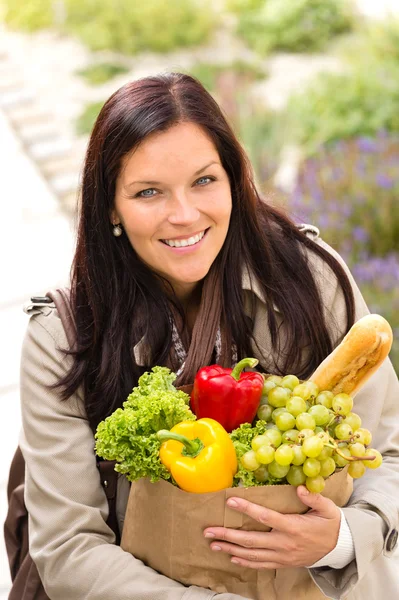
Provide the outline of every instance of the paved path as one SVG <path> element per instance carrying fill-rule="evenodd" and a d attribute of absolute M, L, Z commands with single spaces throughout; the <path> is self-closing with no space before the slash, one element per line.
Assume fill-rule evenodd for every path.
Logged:
<path fill-rule="evenodd" d="M 0 441 L 0 523 L 3 524 L 6 511 L 6 487 L 9 465 L 18 442 L 20 423 L 18 383 L 19 379 L 19 354 L 28 318 L 22 311 L 22 304 L 32 295 L 42 295 L 50 288 L 67 282 L 73 247 L 73 233 L 69 220 L 59 208 L 59 204 L 34 164 L 27 156 L 0 108 L 0 155 L 3 214 L 3 223 L 0 245 L 2 290 L 0 298 L 0 329 L 1 333 L 0 354 L 0 399 L 3 417 Z M 0 539 L 0 600 L 6 600 L 10 582 L 3 538 L 1 534 Z"/>

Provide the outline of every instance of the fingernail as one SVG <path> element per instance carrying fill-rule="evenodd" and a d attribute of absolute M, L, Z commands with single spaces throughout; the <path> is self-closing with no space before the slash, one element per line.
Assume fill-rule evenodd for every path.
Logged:
<path fill-rule="evenodd" d="M 205 538 L 214 538 L 215 536 L 215 534 L 211 532 L 207 532 L 206 534 L 205 532 Z"/>
<path fill-rule="evenodd" d="M 228 506 L 229 506 L 234 508 L 238 506 L 238 503 L 234 500 L 233 499 L 229 499 L 227 502 Z"/>
<path fill-rule="evenodd" d="M 235 564 L 241 564 L 238 562 L 240 561 L 235 558 L 233 558 L 232 557 L 231 562 Z"/>
<path fill-rule="evenodd" d="M 213 545 L 212 547 L 211 545 L 211 549 L 214 551 L 220 551 L 221 549 L 221 547 L 217 545 Z"/>

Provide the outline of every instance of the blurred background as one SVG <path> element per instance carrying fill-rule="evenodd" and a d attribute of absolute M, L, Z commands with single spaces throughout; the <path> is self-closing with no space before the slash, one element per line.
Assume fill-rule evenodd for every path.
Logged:
<path fill-rule="evenodd" d="M 67 283 L 73 249 L 77 198 L 83 157 L 92 125 L 104 101 L 121 85 L 139 77 L 173 69 L 196 75 L 220 103 L 252 161 L 258 185 L 268 201 L 285 206 L 298 222 L 312 223 L 320 229 L 322 237 L 343 255 L 350 267 L 372 311 L 387 317 L 394 330 L 395 343 L 390 356 L 399 373 L 399 80 L 399 1 L 395 0 L 149 0 L 142 3 L 129 0 L 0 0 L 0 166 L 5 217 L 0 244 L 3 285 L 0 303 L 1 342 L 0 396 L 7 418 L 0 441 L 0 522 L 4 520 L 6 508 L 6 484 L 10 460 L 17 444 L 20 425 L 18 383 L 20 349 L 28 317 L 22 313 L 22 305 L 31 295 L 44 295 L 49 288 Z M 4 546 L 0 538 L 0 600 L 6 600 L 10 584 Z"/>

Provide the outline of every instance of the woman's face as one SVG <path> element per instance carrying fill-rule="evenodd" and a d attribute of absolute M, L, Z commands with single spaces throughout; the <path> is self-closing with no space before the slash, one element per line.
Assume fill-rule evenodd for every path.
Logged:
<path fill-rule="evenodd" d="M 115 207 L 111 216 L 113 223 L 121 223 L 128 238 L 141 260 L 157 273 L 165 277 L 172 285 L 175 292 L 182 300 L 190 295 L 196 286 L 206 275 L 222 247 L 227 235 L 232 207 L 230 184 L 215 146 L 203 129 L 192 123 L 179 123 L 167 131 L 149 135 L 134 152 L 126 157 L 116 183 Z"/>

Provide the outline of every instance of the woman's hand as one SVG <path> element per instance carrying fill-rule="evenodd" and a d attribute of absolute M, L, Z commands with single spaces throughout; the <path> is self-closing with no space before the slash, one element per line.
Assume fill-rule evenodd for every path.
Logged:
<path fill-rule="evenodd" d="M 287 567 L 304 567 L 312 565 L 334 549 L 338 539 L 341 516 L 339 508 L 330 500 L 319 494 L 310 494 L 304 486 L 299 486 L 297 490 L 298 496 L 303 503 L 312 509 L 304 515 L 290 514 L 283 514 L 257 505 L 241 498 L 231 498 L 226 502 L 230 508 L 246 514 L 257 521 L 273 529 L 269 532 L 247 531 L 218 527 L 210 527 L 204 530 L 205 537 L 216 539 L 211 544 L 211 549 L 215 551 L 222 551 L 232 555 L 232 562 L 239 565 L 255 569 L 275 569 Z"/>

